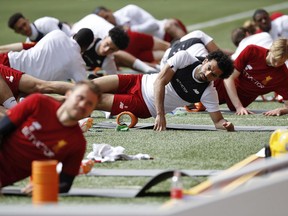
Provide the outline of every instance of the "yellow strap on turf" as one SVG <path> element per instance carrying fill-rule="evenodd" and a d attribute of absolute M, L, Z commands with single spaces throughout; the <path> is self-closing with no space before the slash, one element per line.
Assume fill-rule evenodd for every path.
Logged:
<path fill-rule="evenodd" d="M 250 156 L 241 161 L 219 174 L 220 175 L 222 176 L 228 173 L 231 173 L 236 171 L 246 166 L 251 163 L 260 158 L 260 157 L 255 154 L 254 154 Z M 196 195 L 208 189 L 212 186 L 212 182 L 209 179 L 205 181 L 188 190 L 184 191 L 184 194 L 191 195 Z M 236 187 L 236 182 L 235 185 Z M 248 173 L 247 175 L 249 175 Z M 240 180 L 239 181 L 240 183 Z"/>

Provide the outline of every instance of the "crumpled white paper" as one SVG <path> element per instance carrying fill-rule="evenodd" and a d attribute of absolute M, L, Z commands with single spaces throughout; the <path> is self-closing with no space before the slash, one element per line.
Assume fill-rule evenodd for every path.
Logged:
<path fill-rule="evenodd" d="M 148 155 L 149 154 L 144 154 L 140 153 L 135 155 L 130 155 L 124 154 L 125 148 L 121 146 L 112 147 L 111 145 L 107 144 L 95 144 L 94 142 L 93 147 L 93 151 L 91 152 L 87 155 L 87 159 L 92 159 L 101 162 L 112 162 L 118 160 L 148 160 L 153 158 Z"/>

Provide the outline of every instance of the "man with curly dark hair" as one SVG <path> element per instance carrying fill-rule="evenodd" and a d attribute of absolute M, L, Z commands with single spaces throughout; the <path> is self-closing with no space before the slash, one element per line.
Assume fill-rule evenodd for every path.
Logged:
<path fill-rule="evenodd" d="M 221 51 L 216 51 L 212 52 L 201 62 L 196 58 L 192 56 L 186 51 L 179 51 L 174 56 L 167 60 L 167 64 L 163 68 L 159 74 L 132 75 L 134 74 L 104 76 L 93 80 L 100 88 L 103 94 L 101 100 L 96 109 L 111 112 L 112 115 L 116 115 L 124 111 L 129 111 L 139 118 L 144 118 L 155 117 L 155 121 L 154 130 L 161 131 L 166 129 L 166 121 L 165 114 L 171 112 L 176 108 L 201 101 L 204 105 L 209 113 L 214 124 L 217 129 L 225 129 L 228 131 L 233 131 L 234 127 L 232 123 L 225 120 L 219 110 L 219 106 L 217 93 L 213 85 L 213 80 L 228 78 L 234 69 L 232 60 L 225 54 Z"/>

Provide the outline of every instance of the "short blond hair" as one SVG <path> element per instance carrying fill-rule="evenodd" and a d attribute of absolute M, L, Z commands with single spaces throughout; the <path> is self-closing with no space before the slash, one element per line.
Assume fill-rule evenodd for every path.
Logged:
<path fill-rule="evenodd" d="M 270 51 L 273 55 L 276 60 L 285 58 L 288 59 L 288 39 L 282 38 L 280 38 L 273 42 L 273 43 L 270 49 Z"/>

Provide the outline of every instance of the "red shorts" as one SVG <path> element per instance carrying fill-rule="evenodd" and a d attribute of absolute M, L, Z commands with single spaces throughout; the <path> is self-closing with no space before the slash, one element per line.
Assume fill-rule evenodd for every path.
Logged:
<path fill-rule="evenodd" d="M 153 53 L 153 49 L 154 43 L 153 36 L 146 34 L 137 32 L 133 32 L 129 30 L 128 29 L 127 33 L 129 37 L 129 44 L 125 51 L 131 54 L 137 58 L 143 61 L 148 62 L 153 62 L 154 60 Z"/>
<path fill-rule="evenodd" d="M 36 44 L 36 42 L 23 42 L 22 45 L 24 50 L 27 50 L 35 46 Z"/>
<path fill-rule="evenodd" d="M 24 73 L 6 66 L 2 65 L 0 65 L 0 73 L 2 77 L 5 81 L 11 90 L 15 98 L 17 98 L 19 94 L 19 83 L 21 78 Z"/>
<path fill-rule="evenodd" d="M 144 100 L 142 95 L 141 86 L 142 74 L 120 74 L 118 75 L 119 81 L 119 87 L 117 91 L 114 96 L 114 99 L 112 107 L 111 112 L 112 115 L 116 115 L 124 111 L 130 111 L 136 116 L 140 118 L 147 118 L 151 117 L 151 115 Z"/>
<path fill-rule="evenodd" d="M 272 21 L 284 15 L 282 12 L 277 12 L 277 11 L 273 13 L 270 15 L 270 18 Z"/>
<path fill-rule="evenodd" d="M 0 55 L 0 64 L 2 64 L 6 66 L 10 67 L 9 58 L 8 57 L 8 53 L 3 53 L 1 54 Z"/>
<path fill-rule="evenodd" d="M 180 27 L 185 33 L 186 35 L 188 32 L 185 25 L 182 23 L 183 22 L 177 19 L 174 19 Z M 165 33 L 164 37 L 164 41 L 170 42 L 174 39 L 167 33 Z"/>

